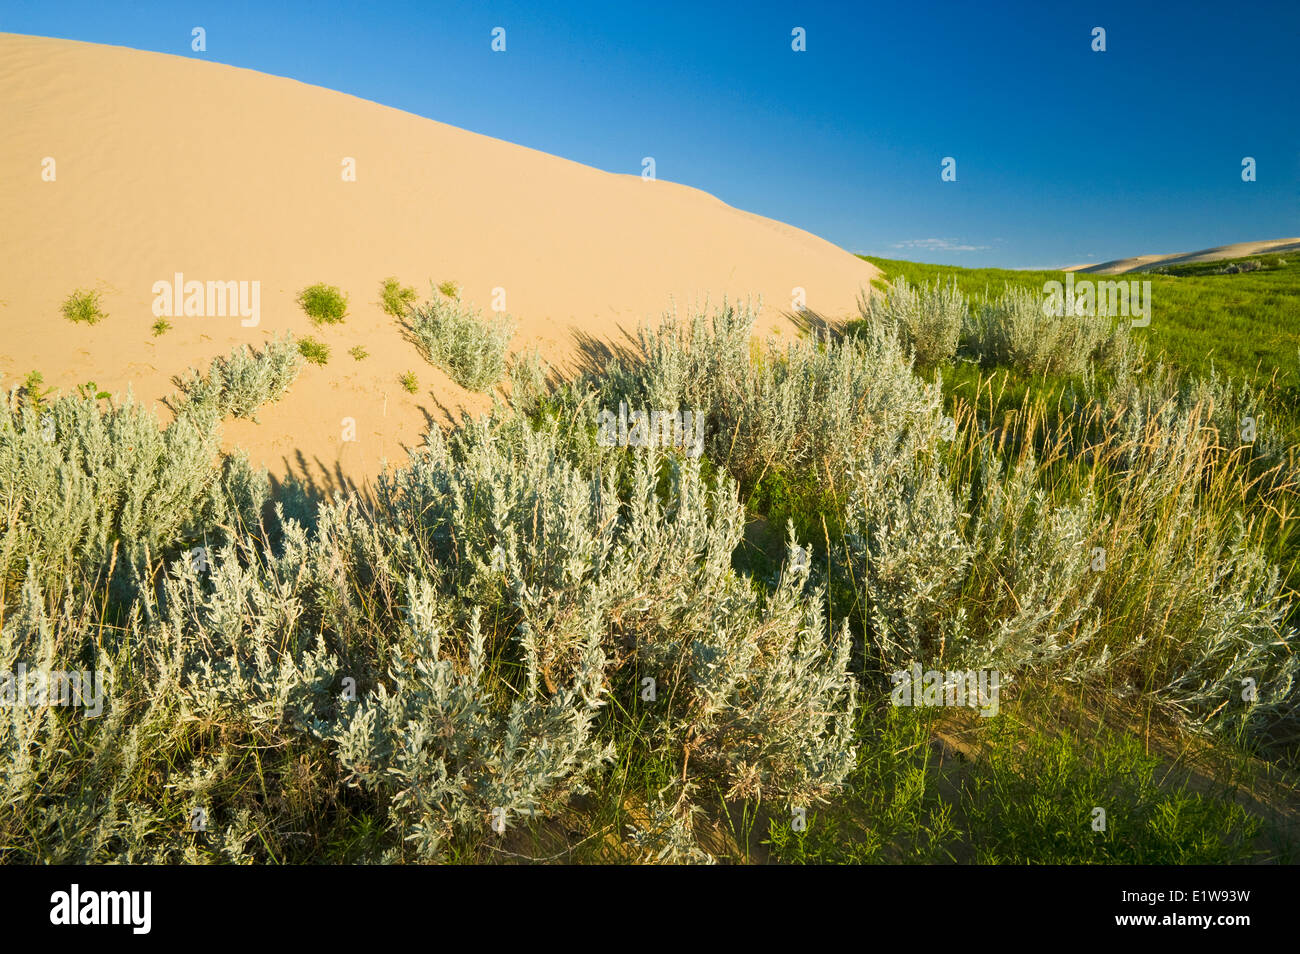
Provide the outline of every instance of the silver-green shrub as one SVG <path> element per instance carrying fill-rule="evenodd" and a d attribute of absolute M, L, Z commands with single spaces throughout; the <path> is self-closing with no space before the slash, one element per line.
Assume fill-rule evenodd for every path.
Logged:
<path fill-rule="evenodd" d="M 350 782 L 386 793 L 405 837 L 422 861 L 440 858 L 447 840 L 457 833 L 511 827 L 539 812 L 548 813 L 570 793 L 585 791 L 584 778 L 614 754 L 612 747 L 595 739 L 594 724 L 601 697 L 605 662 L 598 632 L 590 633 L 571 670 L 547 674 L 561 685 L 555 690 L 543 688 L 537 649 L 521 638 L 525 683 L 505 707 L 494 687 L 501 677 L 488 666 L 487 646 L 477 608 L 466 621 L 458 619 L 426 581 L 408 583 L 411 600 L 406 638 L 411 660 L 397 659 L 385 682 L 347 713 L 330 733 Z"/>
<path fill-rule="evenodd" d="M 968 307 L 966 299 L 957 289 L 955 280 L 944 286 L 937 281 L 927 285 L 914 286 L 900 276 L 885 291 L 862 294 L 859 299 L 859 313 L 866 324 L 895 330 L 921 366 L 932 366 L 952 359 L 956 353 L 963 329 L 968 321 Z"/>
<path fill-rule="evenodd" d="M 496 315 L 489 321 L 483 322 L 477 311 L 462 303 L 460 299 L 438 292 L 425 304 L 410 309 L 405 320 L 408 333 L 425 359 L 446 372 L 454 381 L 471 391 L 484 391 L 500 380 L 505 371 L 508 346 L 513 333 L 513 323 L 506 315 Z"/>
<path fill-rule="evenodd" d="M 236 417 L 257 420 L 256 409 L 282 398 L 294 382 L 305 363 L 291 334 L 268 342 L 261 353 L 252 351 L 246 344 L 237 348 L 227 356 L 215 358 L 204 376 L 192 369 L 178 383 L 189 407 L 210 407 L 219 418 Z"/>
<path fill-rule="evenodd" d="M 750 340 L 756 313 L 748 307 L 726 306 L 710 315 L 698 313 L 687 326 L 669 314 L 658 328 L 642 328 L 635 363 L 614 362 L 600 378 L 590 380 L 598 406 L 615 407 L 623 400 L 631 406 L 668 410 L 689 409 L 706 417 L 705 453 L 748 487 L 776 469 L 808 472 L 833 489 L 861 456 L 879 452 L 881 442 L 935 428 L 942 417 L 939 390 L 912 374 L 910 359 L 894 328 L 870 327 L 859 337 L 828 338 L 810 337 L 755 353 Z"/>
<path fill-rule="evenodd" d="M 1239 503 L 1244 487 L 1260 480 L 1238 464 L 1260 460 L 1254 447 L 1241 459 L 1240 421 L 1233 402 L 1250 399 L 1249 389 L 1239 392 L 1215 379 L 1186 386 L 1158 374 L 1150 383 L 1109 395 L 1105 441 L 1111 498 L 1116 501 L 1115 523 L 1132 530 L 1124 535 L 1108 534 L 1108 561 L 1124 576 L 1112 582 L 1111 600 L 1125 608 L 1125 626 L 1142 637 L 1111 661 L 1116 668 L 1127 668 L 1146 690 L 1160 695 L 1198 721 L 1221 721 L 1245 711 L 1249 721 L 1262 722 L 1293 704 L 1299 666 L 1290 597 L 1277 569 L 1264 556 L 1264 540 Z M 1243 707 L 1244 678 L 1250 678 L 1254 697 Z"/>
<path fill-rule="evenodd" d="M 509 400 L 510 406 L 523 413 L 528 413 L 535 409 L 538 403 L 550 394 L 550 367 L 535 348 L 516 358 L 509 371 L 510 389 Z"/>
<path fill-rule="evenodd" d="M 1110 369 L 1131 360 L 1131 344 L 1126 321 L 1102 316 L 1049 314 L 1044 307 L 1042 296 L 1020 286 L 1008 286 L 999 297 L 971 309 L 964 337 L 971 352 L 986 365 L 1007 365 L 1031 372 L 1079 375 L 1095 364 Z"/>
<path fill-rule="evenodd" d="M 931 432 L 927 442 L 883 441 L 894 452 L 863 460 L 853 471 L 845 524 L 850 577 L 856 582 L 877 659 L 886 670 L 904 669 L 912 663 L 991 667 L 1010 671 L 1044 662 L 1085 646 L 1096 627 L 1091 611 L 1087 544 L 1094 519 L 1090 499 L 1057 505 L 1036 484 L 1037 472 L 1031 459 L 1022 463 L 1005 479 L 997 458 L 986 459 L 980 470 L 981 495 L 973 512 L 968 509 L 972 489 L 949 478 L 939 435 Z"/>
<path fill-rule="evenodd" d="M 629 825 L 628 839 L 640 855 L 640 862 L 648 864 L 716 864 L 716 859 L 698 846 L 694 829 L 701 811 L 693 799 L 694 787 L 688 784 L 672 786 L 656 794 L 646 807 L 646 819 L 642 825 Z"/>
<path fill-rule="evenodd" d="M 854 762 L 849 732 L 855 705 L 847 629 L 828 634 L 821 612 L 825 594 L 808 587 L 808 567 L 786 573 L 766 599 L 730 565 L 746 519 L 732 480 L 723 474 L 708 488 L 698 462 L 682 456 L 661 457 L 653 448 L 629 457 L 626 498 L 621 500 L 612 471 L 587 475 L 566 457 L 556 427 L 534 431 L 515 418 L 495 426 L 487 420 L 466 423 L 447 441 L 436 431 L 408 468 L 380 480 L 379 512 L 417 540 L 418 550 L 446 569 L 449 587 L 510 619 L 549 692 L 583 657 L 595 632 L 614 671 L 634 661 L 640 672 L 658 680 L 675 703 L 662 707 L 658 744 L 690 750 L 689 762 L 737 791 L 817 798 L 837 786 Z"/>
<path fill-rule="evenodd" d="M 38 706 L 0 711 L 0 859 L 40 862 L 286 860 L 312 850 L 295 833 L 348 802 L 346 839 L 362 860 L 445 860 L 497 836 L 560 816 L 574 794 L 603 784 L 611 762 L 646 755 L 675 779 L 630 827 L 627 845 L 646 861 L 710 861 L 695 839 L 700 802 L 722 796 L 802 806 L 832 796 L 856 763 L 854 635 L 861 627 L 863 667 L 1034 668 L 1069 678 L 1101 672 L 1118 691 L 1147 690 L 1200 723 L 1242 713 L 1261 722 L 1295 698 L 1296 641 L 1283 588 L 1231 483 L 1232 430 L 1254 396 L 1214 382 L 1187 388 L 1129 364 L 1104 391 L 1088 376 L 1085 391 L 1104 408 L 1048 466 L 1009 432 L 954 435 L 937 387 L 917 377 L 900 327 L 870 322 L 860 335 L 755 349 L 749 309 L 727 309 L 642 332 L 640 358 L 547 395 L 543 375 L 519 366 L 511 403 L 445 434 L 435 429 L 404 466 L 381 477 L 372 501 L 354 495 L 321 504 L 310 524 L 286 516 L 288 501 L 261 527 L 268 480 L 238 453 L 219 459 L 219 420 L 279 391 L 289 365 L 236 353 L 199 377 L 167 429 L 133 403 L 61 398 L 44 412 L 11 401 L 0 415 L 0 672 L 19 664 L 103 671 L 110 698 L 100 719 Z M 845 536 L 814 555 L 791 530 L 784 562 L 755 576 L 734 568 L 748 518 L 737 488 L 777 469 L 800 472 L 834 494 Z M 638 408 L 695 410 L 707 417 L 706 457 L 597 444 L 596 412 L 624 400 Z M 135 591 L 100 602 L 85 580 L 115 558 L 134 568 Z M 850 591 L 854 608 L 830 621 L 828 590 Z M 207 813 L 205 833 L 187 829 L 196 808 Z M 1242 705 L 1247 679 L 1259 700 Z"/>
<path fill-rule="evenodd" d="M 9 591 L 24 577 L 29 560 L 38 563 L 42 580 L 59 585 L 71 573 L 79 584 L 94 579 L 107 580 L 110 569 L 141 571 L 147 562 L 179 547 L 200 544 L 220 526 L 256 521 L 267 483 L 239 459 L 215 468 L 212 463 L 220 457 L 220 428 L 214 413 L 206 408 L 182 412 L 167 427 L 129 395 L 105 409 L 94 398 L 71 395 L 59 398 L 39 415 L 29 407 L 0 409 L 0 590 Z"/>
<path fill-rule="evenodd" d="M 0 741 L 13 766 L 0 828 L 37 832 L 25 859 L 163 861 L 265 858 L 272 805 L 232 797 L 230 779 L 247 770 L 248 752 L 307 759 L 374 800 L 397 840 L 385 859 L 445 859 L 453 843 L 491 838 L 498 819 L 510 830 L 553 815 L 591 783 L 613 755 L 604 702 L 617 693 L 624 709 L 641 686 L 632 675 L 654 674 L 661 691 L 644 727 L 647 744 L 706 790 L 808 803 L 832 793 L 852 768 L 856 685 L 849 666 L 850 632 L 825 623 L 823 590 L 810 584 L 807 554 L 792 545 L 791 560 L 768 594 L 730 565 L 746 519 L 730 477 L 705 480 L 699 461 L 678 455 L 609 453 L 593 473 L 572 463 L 556 427 L 533 430 L 519 415 L 469 420 L 448 438 L 435 430 L 407 467 L 384 476 L 372 507 L 344 498 L 321 507 L 313 532 L 279 513 L 279 540 L 246 529 L 196 563 L 183 554 L 169 566 L 161 588 L 142 587 L 126 623 L 113 627 L 97 664 L 114 675 L 103 724 L 60 722 L 62 734 L 43 741 L 22 721 Z M 48 610 L 32 575 L 23 609 L 6 619 L 5 661 L 16 656 L 14 634 Z M 94 618 L 71 619 L 49 645 L 73 658 L 91 652 Z M 56 756 L 49 743 L 69 753 L 95 751 L 113 786 L 92 785 L 83 756 Z M 203 838 L 176 837 L 199 808 L 210 821 Z M 683 856 L 700 857 L 681 827 L 672 838 Z M 166 788 L 142 781 L 166 766 Z"/>
<path fill-rule="evenodd" d="M 0 830 L 6 835 L 0 857 L 70 864 L 121 856 L 122 860 L 141 860 L 142 843 L 162 827 L 160 816 L 126 795 L 135 782 L 131 776 L 142 740 L 136 728 L 130 725 L 126 711 L 112 696 L 119 674 L 112 654 L 97 646 L 88 626 L 66 604 L 51 613 L 33 560 L 15 600 L 9 604 L 0 631 L 0 674 L 15 676 L 21 665 L 35 670 L 94 671 L 109 698 L 97 718 L 87 718 L 84 709 L 14 703 L 0 707 Z M 132 845 L 119 855 L 110 847 L 120 839 Z"/>
<path fill-rule="evenodd" d="M 1074 499 L 1061 500 L 1041 486 L 1041 473 L 1031 453 L 1016 462 L 1008 474 L 996 457 L 984 460 L 980 476 L 983 492 L 969 530 L 973 553 L 964 593 L 972 608 L 967 623 L 983 637 L 981 654 L 992 665 L 1010 669 L 1053 664 L 1062 675 L 1076 676 L 1094 666 L 1087 656 L 1100 623 L 1095 598 L 1100 585 L 1090 568 L 1091 546 L 1101 521 L 1094 498 L 1087 492 Z"/>
<path fill-rule="evenodd" d="M 227 536 L 227 528 L 257 524 L 270 488 L 266 472 L 254 470 L 241 453 L 223 456 L 220 451 L 220 420 L 229 415 L 252 417 L 260 404 L 278 399 L 291 386 L 302 364 L 290 339 L 271 341 L 260 354 L 241 348 L 213 362 L 206 376 L 191 369 L 183 379 L 174 420 L 164 428 L 154 413 L 135 402 L 129 391 L 124 400 L 109 399 L 106 407 L 91 394 L 65 395 L 38 411 L 28 402 L 7 401 L 0 410 L 0 597 L 18 583 L 30 559 L 38 561 L 45 583 L 60 581 L 70 571 L 81 581 L 100 574 L 141 572 L 147 562 L 175 554 L 177 548 L 216 544 Z"/>
<path fill-rule="evenodd" d="M 12 672 L 19 661 L 49 669 L 94 668 L 102 677 L 107 696 L 102 714 L 17 705 L 0 710 L 0 797 L 0 829 L 27 832 L 20 844 L 6 838 L 5 852 L 62 863 L 200 861 L 199 840 L 185 835 L 196 812 L 206 813 L 203 841 L 207 856 L 237 861 L 250 857 L 253 815 L 247 806 L 226 815 L 218 806 L 229 797 L 231 776 L 251 752 L 319 749 L 310 732 L 332 705 L 331 690 L 339 666 L 320 633 L 303 624 L 304 607 L 310 604 L 311 574 L 303 569 L 308 543 L 302 528 L 290 525 L 280 554 L 256 547 L 251 536 L 215 550 L 201 565 L 184 555 L 171 565 L 157 598 L 146 588 L 125 621 L 105 627 L 92 610 L 73 614 L 69 602 L 51 611 L 32 568 L 23 587 L 18 610 L 6 619 L 0 642 L 0 667 Z"/>

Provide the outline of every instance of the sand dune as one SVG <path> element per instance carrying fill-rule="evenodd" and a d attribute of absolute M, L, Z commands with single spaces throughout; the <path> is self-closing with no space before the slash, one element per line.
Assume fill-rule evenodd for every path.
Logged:
<path fill-rule="evenodd" d="M 286 330 L 323 339 L 334 351 L 327 367 L 307 367 L 287 399 L 261 412 L 261 423 L 229 422 L 225 438 L 277 474 L 302 473 L 324 484 L 367 480 L 418 442 L 427 422 L 489 405 L 425 363 L 376 303 L 380 281 L 391 274 L 427 293 L 429 279 L 459 281 L 465 298 L 488 310 L 495 288 L 505 288 L 507 310 L 518 322 L 512 351 L 537 346 L 553 363 L 573 367 L 580 339 L 617 340 L 670 305 L 762 295 L 765 307 L 759 331 L 790 333 L 791 288 L 804 287 L 809 308 L 827 315 L 845 314 L 878 270 L 812 234 L 738 210 L 694 188 L 605 172 L 332 91 L 285 79 L 188 58 L 61 40 L 0 34 L 0 110 L 6 118 L 0 164 L 0 387 L 37 368 L 50 384 L 69 389 L 86 380 L 154 402 L 173 391 L 172 376 L 245 342 L 257 346 Z M 154 283 L 180 272 L 190 281 L 260 281 L 260 324 L 245 328 L 238 317 L 178 317 L 164 336 L 152 336 Z M 293 300 L 300 289 L 319 280 L 340 286 L 351 297 L 350 316 L 342 326 L 314 330 Z M 109 318 L 94 327 L 69 324 L 58 312 L 63 297 L 79 286 L 100 289 Z M 397 382 L 407 369 L 417 373 L 421 392 L 409 396 Z M 355 418 L 357 441 L 342 442 L 342 418 Z M 344 157 L 355 159 L 356 182 L 342 181 Z M 42 180 L 44 157 L 54 157 L 56 181 Z M 346 354 L 357 343 L 371 354 L 360 363 Z"/>
<path fill-rule="evenodd" d="M 1271 240 L 1237 243 L 1190 253 L 1182 253 L 1163 255 L 1144 255 L 1085 266 L 1076 266 L 1067 270 L 1100 274 L 1117 274 L 1163 266 L 1212 261 L 1272 253 L 1295 252 L 1300 251 L 1300 238 L 1285 238 Z"/>

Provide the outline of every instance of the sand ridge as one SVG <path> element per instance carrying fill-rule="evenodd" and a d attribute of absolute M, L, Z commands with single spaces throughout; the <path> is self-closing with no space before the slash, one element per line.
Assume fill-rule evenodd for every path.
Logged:
<path fill-rule="evenodd" d="M 1179 253 L 1163 255 L 1144 255 L 1084 266 L 1074 266 L 1064 270 L 1100 274 L 1118 274 L 1140 270 L 1148 270 L 1155 267 L 1239 258 L 1257 255 L 1300 251 L 1300 237 L 1236 243 L 1189 253 Z"/>
<path fill-rule="evenodd" d="M 873 266 L 805 231 L 738 210 L 695 188 L 608 172 L 301 82 L 196 59 L 57 39 L 0 34 L 0 109 L 8 119 L 0 154 L 0 385 L 7 389 L 32 369 L 66 391 L 85 381 L 153 403 L 174 391 L 173 376 L 244 343 L 257 347 L 286 331 L 324 341 L 333 350 L 327 367 L 307 366 L 288 397 L 260 412 L 260 423 L 227 421 L 224 439 L 276 473 L 304 475 L 325 488 L 371 480 L 385 461 L 400 462 L 429 425 L 490 406 L 486 395 L 468 393 L 423 361 L 378 304 L 380 280 L 392 274 L 427 296 L 429 280 L 460 282 L 465 299 L 487 310 L 498 287 L 517 326 L 511 352 L 536 347 L 555 365 L 575 368 L 583 340 L 620 342 L 671 305 L 762 296 L 761 333 L 792 334 L 791 289 L 805 288 L 809 308 L 832 317 L 850 314 L 859 290 L 880 274 Z M 244 328 L 238 316 L 174 317 L 166 334 L 153 336 L 153 285 L 180 272 L 187 280 L 260 282 L 260 322 Z M 299 289 L 318 281 L 338 285 L 351 297 L 345 324 L 316 330 L 293 301 Z M 94 327 L 69 324 L 58 311 L 64 297 L 81 286 L 98 289 L 109 318 Z M 417 374 L 420 392 L 409 396 L 397 381 L 406 370 Z M 41 180 L 45 156 L 55 159 L 56 181 Z M 342 441 L 344 418 L 356 421 L 356 441 Z M 356 182 L 343 181 L 343 160 L 355 159 Z M 359 343 L 370 355 L 358 362 L 346 352 Z"/>

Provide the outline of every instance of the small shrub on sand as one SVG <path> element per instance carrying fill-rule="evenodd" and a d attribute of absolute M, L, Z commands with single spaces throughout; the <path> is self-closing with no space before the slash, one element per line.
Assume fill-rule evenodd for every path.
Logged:
<path fill-rule="evenodd" d="M 156 337 L 161 335 L 172 328 L 171 323 L 164 318 L 158 318 L 152 326 L 153 335 Z"/>
<path fill-rule="evenodd" d="M 351 348 L 348 353 L 356 360 L 359 361 L 363 360 L 368 357 L 368 351 L 362 346 L 358 345 Z"/>
<path fill-rule="evenodd" d="M 193 369 L 177 382 L 190 407 L 206 406 L 214 410 L 219 419 L 232 416 L 256 420 L 255 412 L 258 407 L 276 401 L 288 391 L 300 372 L 305 354 L 301 354 L 290 335 L 270 342 L 262 352 L 253 352 L 246 346 L 237 347 L 227 356 L 218 357 L 212 361 L 208 373 L 203 375 Z"/>
<path fill-rule="evenodd" d="M 482 321 L 477 312 L 462 304 L 459 299 L 444 295 L 412 310 L 409 316 L 408 333 L 428 362 L 444 370 L 461 386 L 474 391 L 484 391 L 500 379 L 504 373 L 507 348 L 513 332 L 513 323 L 503 315 L 497 316 L 489 323 Z"/>
<path fill-rule="evenodd" d="M 444 296 L 448 298 L 459 300 L 460 294 L 460 288 L 458 282 L 447 280 L 442 282 L 437 286 L 440 293 Z"/>
<path fill-rule="evenodd" d="M 98 291 L 80 289 L 75 291 L 66 298 L 61 307 L 61 312 L 66 319 L 75 323 L 96 324 L 107 316 L 102 310 Z"/>
<path fill-rule="evenodd" d="M 329 346 L 310 337 L 301 340 L 298 345 L 298 351 L 308 362 L 322 366 L 326 364 L 329 358 L 330 352 Z"/>
<path fill-rule="evenodd" d="M 316 325 L 342 323 L 347 313 L 348 297 L 338 288 L 320 282 L 301 291 L 297 300 L 304 311 Z"/>
<path fill-rule="evenodd" d="M 404 390 L 412 394 L 418 393 L 418 380 L 416 376 L 413 372 L 408 371 L 400 377 L 400 382 Z"/>
<path fill-rule="evenodd" d="M 389 277 L 383 281 L 381 291 L 381 306 L 384 311 L 395 318 L 402 318 L 418 299 L 417 291 L 411 286 L 402 286 L 399 280 L 395 277 Z"/>

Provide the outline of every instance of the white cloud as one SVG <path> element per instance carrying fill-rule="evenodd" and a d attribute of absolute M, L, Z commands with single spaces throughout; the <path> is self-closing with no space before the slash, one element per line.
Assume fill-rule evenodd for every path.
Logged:
<path fill-rule="evenodd" d="M 935 251 L 966 252 L 986 250 L 991 246 L 979 246 L 959 243 L 953 240 L 940 238 L 928 238 L 911 240 L 895 243 L 892 247 L 896 249 L 921 249 Z"/>

